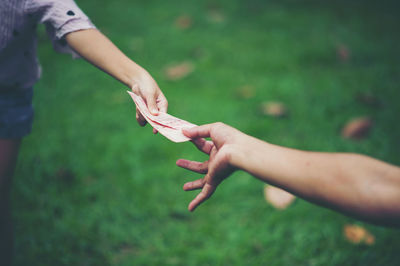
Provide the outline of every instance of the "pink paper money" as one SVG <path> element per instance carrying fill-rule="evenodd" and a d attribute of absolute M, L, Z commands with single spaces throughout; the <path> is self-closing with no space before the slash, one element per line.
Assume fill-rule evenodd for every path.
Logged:
<path fill-rule="evenodd" d="M 132 98 L 135 104 L 143 116 L 150 125 L 167 138 L 174 142 L 182 142 L 191 140 L 182 133 L 182 129 L 187 128 L 195 127 L 196 125 L 175 117 L 164 112 L 160 112 L 157 116 L 152 115 L 148 109 L 147 106 L 141 97 L 132 92 L 127 91 Z"/>

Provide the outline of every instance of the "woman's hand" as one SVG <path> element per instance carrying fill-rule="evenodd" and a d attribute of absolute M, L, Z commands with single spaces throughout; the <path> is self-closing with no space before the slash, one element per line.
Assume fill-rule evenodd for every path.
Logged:
<path fill-rule="evenodd" d="M 131 90 L 136 94 L 142 97 L 146 104 L 150 112 L 154 115 L 158 115 L 159 111 L 163 112 L 167 112 L 168 104 L 167 100 L 160 89 L 155 81 L 151 76 L 146 70 L 142 69 L 138 75 L 133 78 L 132 82 L 133 84 Z M 136 107 L 136 119 L 138 123 L 142 126 L 146 125 L 146 121 L 138 109 Z M 154 133 L 158 132 L 154 129 L 153 129 Z"/>
<path fill-rule="evenodd" d="M 149 73 L 143 68 L 130 59 L 115 46 L 109 39 L 96 29 L 87 29 L 68 33 L 65 37 L 67 42 L 72 49 L 95 66 L 102 70 L 129 87 L 134 92 L 143 98 L 152 114 L 157 115 L 158 111 L 167 112 L 168 102 L 155 81 Z M 146 121 L 137 109 L 136 114 L 136 119 L 141 126 L 145 125 Z M 155 134 L 158 131 L 153 130 Z"/>

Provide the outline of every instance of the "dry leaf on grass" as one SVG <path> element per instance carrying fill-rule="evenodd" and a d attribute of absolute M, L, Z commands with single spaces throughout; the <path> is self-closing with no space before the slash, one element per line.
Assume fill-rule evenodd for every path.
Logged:
<path fill-rule="evenodd" d="M 372 234 L 368 233 L 367 234 L 364 240 L 364 242 L 368 245 L 373 245 L 375 242 L 375 238 Z"/>
<path fill-rule="evenodd" d="M 264 196 L 266 201 L 276 208 L 281 210 L 285 209 L 294 201 L 296 197 L 293 195 L 279 188 L 272 186 L 268 186 L 268 185 L 264 187 Z"/>
<path fill-rule="evenodd" d="M 277 118 L 286 116 L 288 112 L 286 107 L 283 103 L 279 102 L 268 101 L 270 102 L 265 102 L 261 104 L 261 112 L 265 115 L 271 116 Z"/>
<path fill-rule="evenodd" d="M 236 90 L 236 95 L 237 93 L 238 98 L 245 99 L 249 99 L 254 97 L 255 95 L 255 90 L 253 86 L 249 85 L 244 85 Z"/>
<path fill-rule="evenodd" d="M 344 126 L 341 133 L 344 138 L 352 139 L 357 140 L 361 139 L 367 136 L 373 124 L 371 119 L 368 117 L 359 117 L 351 120 Z"/>
<path fill-rule="evenodd" d="M 168 80 L 178 80 L 183 78 L 190 74 L 194 69 L 194 65 L 190 62 L 186 62 L 188 61 L 177 64 L 171 65 L 165 68 L 165 74 Z"/>
<path fill-rule="evenodd" d="M 368 245 L 373 245 L 375 242 L 375 237 L 363 227 L 356 225 L 345 225 L 343 231 L 344 229 L 344 234 L 347 240 L 352 243 L 357 244 L 364 243 Z"/>
<path fill-rule="evenodd" d="M 186 15 L 180 15 L 175 21 L 176 28 L 177 27 L 181 29 L 187 29 L 191 27 L 193 23 L 192 18 L 190 16 Z"/>

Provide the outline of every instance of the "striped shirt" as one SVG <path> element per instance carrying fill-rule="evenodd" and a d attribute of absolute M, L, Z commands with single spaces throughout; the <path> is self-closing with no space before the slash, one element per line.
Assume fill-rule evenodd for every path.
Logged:
<path fill-rule="evenodd" d="M 0 90 L 21 89 L 30 88 L 36 83 L 40 76 L 40 68 L 36 52 L 37 45 L 36 28 L 38 23 L 44 23 L 56 51 L 74 54 L 66 42 L 63 37 L 68 33 L 84 29 L 95 28 L 89 19 L 79 8 L 73 0 L 0 0 Z"/>

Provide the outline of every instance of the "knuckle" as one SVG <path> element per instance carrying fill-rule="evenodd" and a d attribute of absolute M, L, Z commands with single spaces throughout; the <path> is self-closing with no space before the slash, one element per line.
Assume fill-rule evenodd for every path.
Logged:
<path fill-rule="evenodd" d="M 230 162 L 233 151 L 232 147 L 228 146 L 224 146 L 220 151 L 220 155 L 223 162 L 227 163 Z"/>
<path fill-rule="evenodd" d="M 217 122 L 213 124 L 211 128 L 212 133 L 213 132 L 218 131 L 225 127 L 225 124 L 221 122 Z"/>
<path fill-rule="evenodd" d="M 208 165 L 209 164 L 205 163 L 201 165 L 199 169 L 201 172 L 201 173 L 206 174 L 208 171 Z M 202 182 L 203 183 L 204 183 L 203 179 Z"/>

